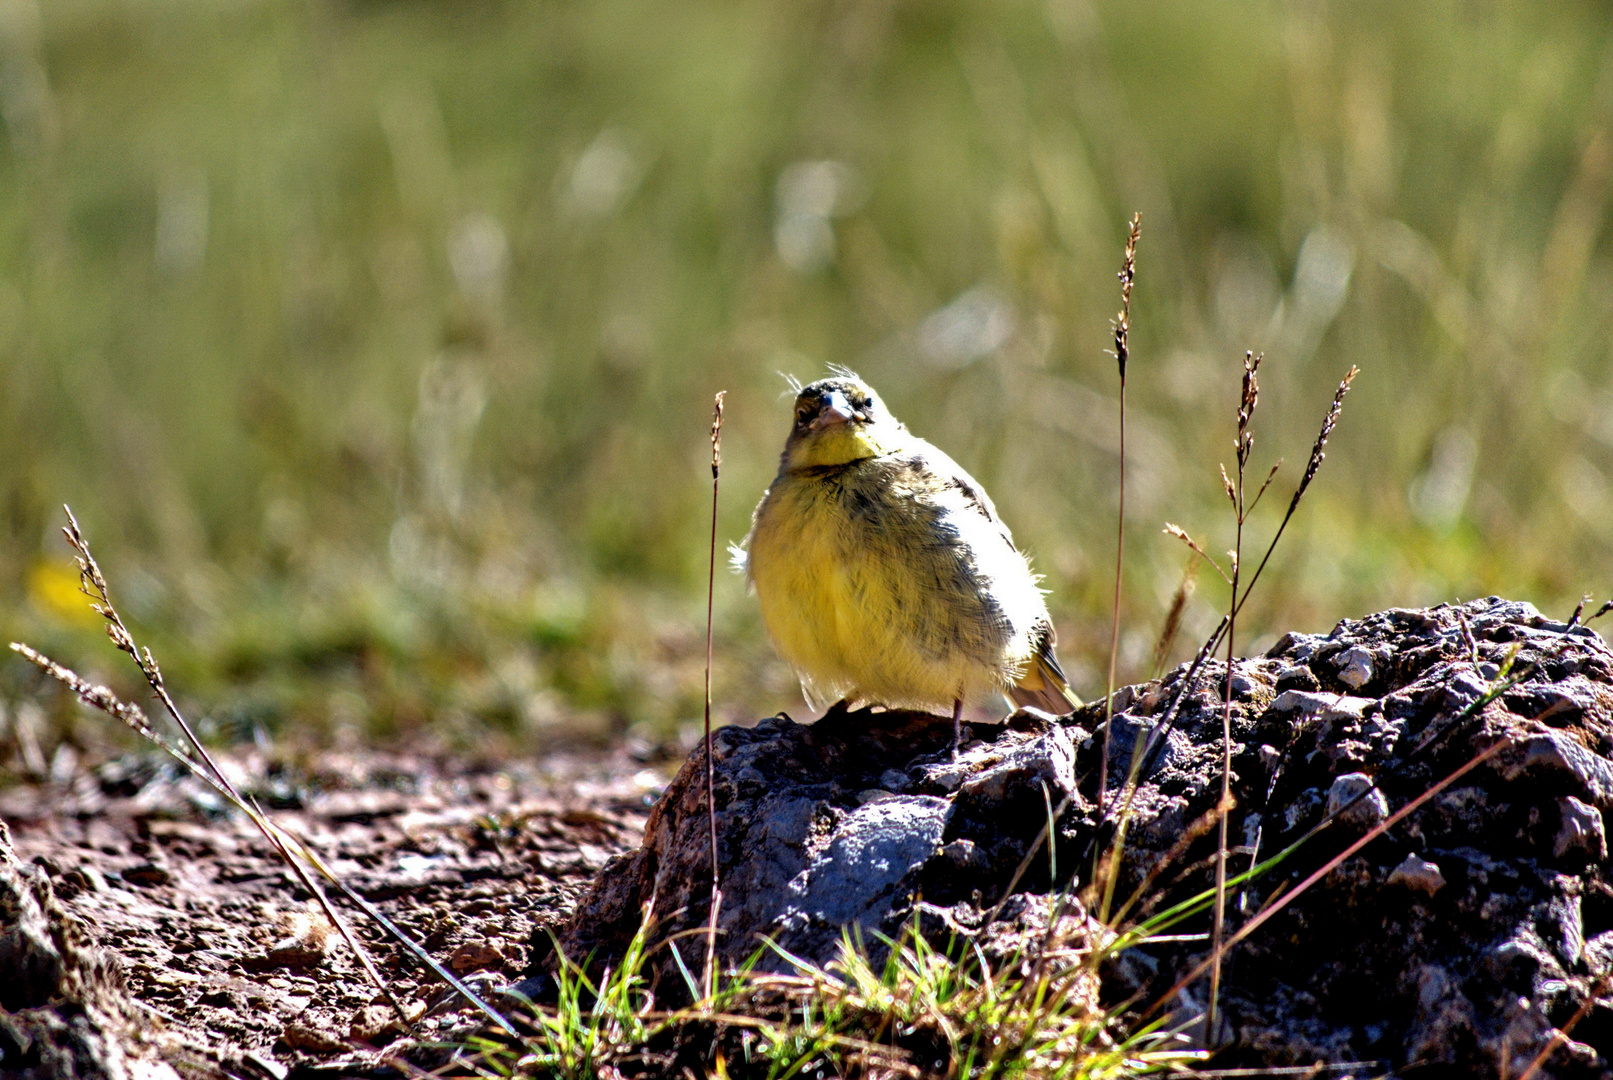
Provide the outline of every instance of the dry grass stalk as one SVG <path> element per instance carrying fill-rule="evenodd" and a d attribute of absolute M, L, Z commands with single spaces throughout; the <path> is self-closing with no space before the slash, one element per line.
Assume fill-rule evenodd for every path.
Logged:
<path fill-rule="evenodd" d="M 1163 671 L 1176 638 L 1179 633 L 1187 601 L 1194 592 L 1200 557 L 1195 553 L 1184 567 L 1183 574 L 1173 595 L 1152 653 L 1151 678 L 1158 679 Z"/>
<path fill-rule="evenodd" d="M 1196 554 L 1211 565 L 1227 584 L 1231 585 L 1231 578 L 1194 538 L 1182 528 L 1170 522 L 1165 522 L 1162 531 L 1180 540 Z"/>
<path fill-rule="evenodd" d="M 1099 765 L 1098 801 L 1100 806 L 1105 802 L 1108 783 L 1108 762 L 1113 699 L 1116 678 L 1124 554 L 1126 473 L 1126 396 L 1131 300 L 1136 274 L 1136 250 L 1140 235 L 1140 213 L 1134 213 L 1129 226 L 1122 267 L 1118 275 L 1122 288 L 1122 307 L 1114 322 L 1114 352 L 1117 362 L 1120 386 L 1119 401 L 1119 504 L 1117 514 L 1116 566 L 1112 612 L 1111 636 L 1106 683 L 1103 749 Z"/>
<path fill-rule="evenodd" d="M 1571 629 L 1579 624 L 1585 608 L 1592 599 L 1592 595 L 1588 593 L 1582 595 L 1574 610 L 1568 623 L 1569 628 Z"/>
<path fill-rule="evenodd" d="M 718 840 L 714 798 L 714 765 L 711 720 L 712 701 L 713 617 L 719 487 L 721 462 L 720 443 L 725 391 L 715 394 L 713 421 L 711 427 L 712 508 L 709 556 L 704 694 L 704 741 L 706 772 L 706 793 L 711 863 L 711 896 L 707 932 L 707 946 L 703 977 L 704 997 L 709 1000 L 714 994 L 716 926 L 721 903 Z"/>
<path fill-rule="evenodd" d="M 169 693 L 159 665 L 149 648 L 140 648 L 111 600 L 108 584 L 70 507 L 64 507 L 69 523 L 62 532 L 75 551 L 80 571 L 80 590 L 89 598 L 91 608 L 107 622 L 106 631 L 114 646 L 134 659 L 146 681 L 185 737 L 185 746 L 177 746 L 158 733 L 138 706 L 120 701 L 108 688 L 90 682 L 23 643 L 11 643 L 11 648 L 74 692 L 84 702 L 107 713 L 163 749 L 245 815 L 276 851 L 348 944 L 369 981 L 382 993 L 406 1027 L 414 1019 L 387 985 L 369 955 L 308 869 L 310 865 L 361 907 L 491 1020 L 513 1034 L 514 1028 L 458 978 L 431 958 L 421 947 L 343 883 L 305 841 L 270 821 L 254 801 L 244 796 L 213 759 Z"/>
<path fill-rule="evenodd" d="M 1231 585 L 1226 626 L 1226 666 L 1223 697 L 1221 774 L 1215 867 L 1215 894 L 1212 924 L 1212 959 L 1205 1031 L 1206 1043 L 1217 1039 L 1217 1013 L 1221 974 L 1221 944 L 1224 938 L 1228 848 L 1228 816 L 1233 805 L 1230 789 L 1231 757 L 1231 706 L 1233 694 L 1236 619 L 1238 611 L 1241 553 L 1244 528 L 1248 515 L 1245 493 L 1247 468 L 1254 443 L 1252 422 L 1259 400 L 1258 370 L 1264 355 L 1246 351 L 1245 355 L 1235 442 L 1236 484 L 1228 484 L 1224 465 L 1220 471 L 1235 514 L 1235 545 L 1231 552 Z"/>

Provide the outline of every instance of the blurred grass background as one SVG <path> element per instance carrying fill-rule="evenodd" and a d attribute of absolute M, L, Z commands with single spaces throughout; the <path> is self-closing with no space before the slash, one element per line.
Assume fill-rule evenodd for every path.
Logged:
<path fill-rule="evenodd" d="M 132 684 L 82 604 L 58 528 L 62 501 L 77 510 L 127 616 L 163 659 L 170 681 L 220 738 L 435 739 L 448 745 L 523 749 L 565 738 L 668 737 L 700 714 L 710 395 L 728 390 L 721 537 L 738 540 L 771 473 L 788 418 L 781 370 L 810 380 L 834 362 L 858 368 L 903 418 L 978 475 L 1045 576 L 1077 689 L 1101 694 L 1116 487 L 1113 359 L 1105 355 L 1126 218 L 1145 215 L 1133 333 L 1130 534 L 1122 679 L 1141 678 L 1185 553 L 1158 530 L 1168 518 L 1224 550 L 1231 530 L 1214 467 L 1228 458 L 1242 350 L 1266 351 L 1255 460 L 1289 459 L 1267 514 L 1280 512 L 1339 376 L 1363 368 L 1321 475 L 1251 609 L 1249 645 L 1380 608 L 1503 592 L 1565 617 L 1581 592 L 1613 588 L 1613 264 L 1605 221 L 1613 182 L 1613 27 L 1603 3 L 949 0 L 0 0 L 0 630 L 128 690 Z M 718 714 L 728 721 L 802 708 L 737 578 L 718 579 Z M 14 763 L 36 770 L 96 738 L 88 721 L 13 659 L 0 666 L 0 714 Z M 1223 598 L 1205 575 L 1175 656 L 1189 654 Z"/>

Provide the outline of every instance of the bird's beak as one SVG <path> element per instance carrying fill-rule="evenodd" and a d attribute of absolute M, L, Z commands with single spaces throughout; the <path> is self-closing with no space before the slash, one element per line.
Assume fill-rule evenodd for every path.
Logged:
<path fill-rule="evenodd" d="M 819 431 L 834 425 L 847 423 L 851 419 L 853 414 L 850 404 L 842 393 L 832 392 L 825 400 L 817 415 L 810 424 L 810 430 Z"/>

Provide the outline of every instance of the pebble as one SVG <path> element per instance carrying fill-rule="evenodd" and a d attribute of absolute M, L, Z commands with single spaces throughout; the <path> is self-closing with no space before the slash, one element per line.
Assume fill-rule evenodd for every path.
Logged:
<path fill-rule="evenodd" d="M 1335 662 L 1339 669 L 1339 680 L 1353 689 L 1358 689 L 1372 679 L 1375 673 L 1372 654 L 1366 649 L 1356 645 L 1342 653 Z"/>
<path fill-rule="evenodd" d="M 1560 859 L 1571 851 L 1580 851 L 1596 862 L 1607 857 L 1607 845 L 1603 818 L 1600 810 L 1571 795 L 1557 799 L 1561 817 L 1561 825 L 1553 844 L 1553 854 Z"/>
<path fill-rule="evenodd" d="M 1371 778 L 1364 773 L 1354 772 L 1341 775 L 1334 780 L 1327 793 L 1327 813 L 1366 829 L 1375 826 L 1387 818 L 1389 811 L 1387 799 L 1375 786 Z"/>
<path fill-rule="evenodd" d="M 1388 885 L 1399 885 L 1423 891 L 1431 897 L 1447 884 L 1437 864 L 1423 859 L 1415 853 L 1411 853 L 1389 874 Z"/>

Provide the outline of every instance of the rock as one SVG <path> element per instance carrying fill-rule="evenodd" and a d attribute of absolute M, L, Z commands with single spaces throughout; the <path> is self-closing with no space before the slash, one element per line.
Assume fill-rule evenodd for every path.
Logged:
<path fill-rule="evenodd" d="M 1340 654 L 1335 660 L 1339 679 L 1352 689 L 1358 689 L 1372 680 L 1374 674 L 1373 657 L 1368 650 L 1358 647 L 1353 647 Z"/>
<path fill-rule="evenodd" d="M 405 1021 L 391 1005 L 377 1002 L 363 1007 L 356 1011 L 349 1023 L 348 1038 L 354 1042 L 371 1045 L 382 1045 L 403 1033 Z M 425 1012 L 424 1003 L 405 1000 L 402 1004 L 407 1021 L 412 1022 Z"/>
<path fill-rule="evenodd" d="M 1591 631 L 1546 619 L 1528 605 L 1491 598 L 1415 611 L 1397 609 L 1339 623 L 1328 635 L 1288 633 L 1262 656 L 1237 661 L 1232 681 L 1229 831 L 1261 857 L 1309 839 L 1226 910 L 1230 933 L 1260 909 L 1257 900 L 1298 883 L 1370 828 L 1465 767 L 1466 772 L 1338 866 L 1243 940 L 1223 974 L 1220 1005 L 1227 1042 L 1214 1067 L 1261 1069 L 1371 1060 L 1375 1074 L 1426 1062 L 1451 1075 L 1515 1075 L 1547 1048 L 1537 1080 L 1613 1074 L 1613 1012 L 1587 1002 L 1597 975 L 1613 962 L 1613 884 L 1602 876 L 1607 844 L 1601 816 L 1613 799 L 1613 652 Z M 812 726 L 779 717 L 715 735 L 723 963 L 743 963 L 767 937 L 810 964 L 831 962 L 847 925 L 871 944 L 913 922 L 941 944 L 958 935 L 980 944 L 1014 940 L 1071 878 L 1078 894 L 1123 802 L 1130 819 L 1115 892 L 1159 912 L 1211 885 L 1217 829 L 1206 827 L 1220 794 L 1226 664 L 1213 660 L 1116 693 L 1105 764 L 1102 702 L 1057 719 L 1022 710 L 1000 726 L 969 724 L 962 757 L 951 759 L 951 718 L 892 711 L 833 712 Z M 618 955 L 653 898 L 655 941 L 683 940 L 689 961 L 711 903 L 703 750 L 695 751 L 651 813 L 642 849 L 607 865 L 558 939 L 567 956 Z M 1107 1007 L 1152 1002 L 1202 959 L 1208 918 L 1104 961 L 1100 994 Z M 1111 932 L 1081 911 L 1068 932 L 1091 948 Z M 1583 1007 L 1591 1019 L 1556 1044 L 1551 1033 Z M 1121 793 L 1134 754 L 1143 753 L 1136 790 Z M 1106 772 L 1105 817 L 1098 815 L 1099 772 Z M 785 971 L 788 961 L 766 952 L 762 965 Z M 1205 1001 L 1200 983 L 1174 1002 Z M 661 987 L 681 981 L 663 961 Z M 1342 819 L 1310 835 L 1334 811 Z M 1498 681 L 1506 663 L 1516 684 Z"/>
<path fill-rule="evenodd" d="M 247 971 L 264 972 L 280 968 L 306 970 L 318 967 L 326 958 L 334 928 L 320 913 L 299 912 L 285 918 L 283 929 L 286 933 L 262 954 L 243 958 L 242 965 Z"/>
<path fill-rule="evenodd" d="M 1391 885 L 1400 885 L 1419 890 L 1431 897 L 1446 885 L 1446 881 L 1437 864 L 1425 860 L 1411 852 L 1390 874 L 1387 883 Z"/>
<path fill-rule="evenodd" d="M 494 945 L 483 942 L 468 942 L 459 946 L 449 959 L 449 966 L 458 974 L 463 975 L 470 972 L 483 969 L 495 969 L 502 965 L 505 958 L 502 952 Z"/>
<path fill-rule="evenodd" d="M 337 1035 L 323 1031 L 311 1025 L 297 1021 L 292 1021 L 285 1026 L 281 1036 L 281 1041 L 290 1048 L 316 1054 L 328 1054 L 340 1052 L 349 1048 L 347 1040 Z"/>
<path fill-rule="evenodd" d="M 1585 796 L 1598 808 L 1606 809 L 1613 805 L 1613 763 L 1603 756 L 1589 750 L 1562 732 L 1546 729 L 1515 742 L 1504 755 L 1498 758 L 1498 767 L 1508 779 L 1545 773 L 1557 773 L 1572 779 L 1579 793 Z"/>
<path fill-rule="evenodd" d="M 1321 687 L 1319 681 L 1309 668 L 1301 664 L 1281 667 L 1277 673 L 1275 688 L 1279 695 L 1291 690 L 1312 692 L 1319 691 Z"/>
<path fill-rule="evenodd" d="M 1326 815 L 1351 823 L 1364 831 L 1375 826 L 1387 818 L 1389 811 L 1387 799 L 1375 786 L 1371 778 L 1362 773 L 1349 773 L 1336 778 L 1327 792 Z"/>
<path fill-rule="evenodd" d="M 1277 696 L 1270 707 L 1279 712 L 1296 711 L 1305 719 L 1317 719 L 1325 722 L 1341 720 L 1360 720 L 1373 702 L 1369 699 L 1359 697 L 1295 690 L 1287 690 Z"/>
<path fill-rule="evenodd" d="M 1589 859 L 1599 862 L 1607 857 L 1607 846 L 1603 818 L 1600 810 L 1572 796 L 1557 799 L 1562 823 L 1553 843 L 1553 853 L 1558 859 L 1571 852 L 1581 852 Z"/>

